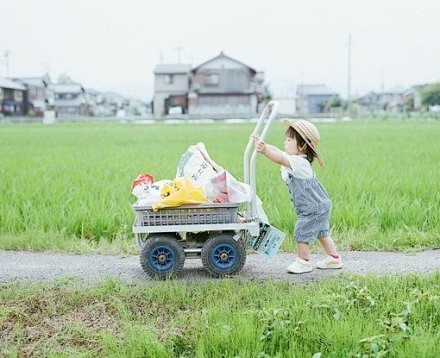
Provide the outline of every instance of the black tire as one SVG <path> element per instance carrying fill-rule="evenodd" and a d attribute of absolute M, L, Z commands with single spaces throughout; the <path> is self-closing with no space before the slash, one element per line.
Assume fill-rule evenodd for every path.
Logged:
<path fill-rule="evenodd" d="M 204 243 L 201 254 L 202 263 L 208 272 L 215 277 L 221 277 L 236 274 L 242 269 L 246 261 L 246 253 L 244 245 L 239 241 L 233 240 L 233 234 L 220 234 L 209 239 Z"/>
<path fill-rule="evenodd" d="M 183 269 L 185 258 L 184 249 L 173 235 L 160 234 L 156 234 L 150 236 L 143 246 L 140 256 L 140 264 L 144 271 L 150 276 L 157 279 L 163 279 L 170 278 L 174 276 Z"/>

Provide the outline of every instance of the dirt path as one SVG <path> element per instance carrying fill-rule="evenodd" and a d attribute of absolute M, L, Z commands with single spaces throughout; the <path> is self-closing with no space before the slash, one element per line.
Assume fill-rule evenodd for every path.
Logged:
<path fill-rule="evenodd" d="M 151 282 L 150 278 L 144 273 L 140 265 L 138 256 L 82 255 L 63 254 L 43 252 L 28 252 L 0 251 L 0 283 L 7 283 L 14 280 L 25 281 L 50 281 L 64 277 L 76 277 L 88 283 L 94 283 L 110 277 L 116 278 L 128 283 L 139 282 Z M 248 254 L 246 263 L 239 276 L 245 279 L 257 280 L 264 279 L 286 279 L 296 282 L 309 282 L 335 276 L 342 273 L 347 274 L 404 275 L 402 274 L 418 273 L 422 274 L 440 271 L 440 250 L 432 250 L 412 254 L 380 252 L 342 252 L 345 266 L 342 270 L 320 270 L 316 269 L 311 273 L 296 275 L 286 273 L 285 269 L 293 258 L 293 254 L 280 253 L 272 260 L 268 260 L 257 254 Z M 185 261 L 184 270 L 179 274 L 179 279 L 191 281 L 205 281 L 211 279 L 203 267 L 200 259 L 194 259 Z M 315 262 L 323 255 L 312 255 L 311 259 Z"/>

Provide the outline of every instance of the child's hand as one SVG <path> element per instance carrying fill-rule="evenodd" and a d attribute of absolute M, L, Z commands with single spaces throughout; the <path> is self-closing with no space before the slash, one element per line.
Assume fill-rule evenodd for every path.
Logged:
<path fill-rule="evenodd" d="M 258 136 L 254 135 L 250 136 L 253 138 L 255 144 L 255 148 L 257 152 L 264 153 L 266 149 L 266 145 L 264 141 L 260 140 Z"/>

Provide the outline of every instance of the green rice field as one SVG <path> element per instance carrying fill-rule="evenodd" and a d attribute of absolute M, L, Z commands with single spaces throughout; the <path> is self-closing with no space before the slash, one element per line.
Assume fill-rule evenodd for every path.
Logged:
<path fill-rule="evenodd" d="M 134 217 L 131 207 L 135 200 L 130 189 L 132 180 L 141 172 L 148 172 L 158 179 L 174 179 L 178 160 L 189 145 L 204 142 L 212 158 L 241 181 L 243 177 L 242 159 L 245 147 L 255 124 L 248 123 L 233 124 L 220 121 L 213 124 L 169 124 L 161 123 L 142 125 L 131 123 L 58 123 L 53 125 L 33 124 L 0 124 L 0 143 L 2 151 L 0 158 L 0 249 L 85 251 L 94 250 L 131 252 L 134 248 L 131 227 Z M 329 192 L 333 200 L 332 235 L 340 248 L 350 250 L 417 250 L 440 247 L 440 122 L 423 120 L 384 120 L 317 123 L 321 136 L 320 149 L 327 166 L 323 171 L 315 164 L 317 174 Z M 271 223 L 291 236 L 295 218 L 285 185 L 281 181 L 278 168 L 263 157 L 257 159 L 257 192 Z M 266 140 L 282 147 L 285 126 L 275 121 Z M 291 250 L 293 246 L 290 240 L 285 240 L 282 250 Z"/>
<path fill-rule="evenodd" d="M 48 283 L 26 283 L 16 281 L 0 285 L 0 357 L 238 357 L 242 358 L 323 357 L 439 357 L 440 273 L 391 277 L 346 275 L 343 271 L 339 276 L 306 284 L 288 280 L 245 281 L 239 277 L 195 283 L 182 280 L 129 284 L 112 279 L 88 286 L 74 277 L 63 277 Z M 150 172 L 157 179 L 174 179 L 178 158 L 191 143 L 204 142 L 212 158 L 240 180 L 243 176 L 242 155 L 254 125 L 219 122 L 213 124 L 164 124 L 138 125 L 131 123 L 60 123 L 46 126 L 39 124 L 0 124 L 0 250 L 43 250 L 129 254 L 137 253 L 131 228 L 134 217 L 131 207 L 135 200 L 130 189 L 132 180 L 141 172 Z M 440 124 L 437 120 L 382 120 L 324 123 L 317 123 L 321 133 L 320 148 L 326 162 L 325 170 L 316 167 L 317 174 L 333 198 L 332 232 L 338 246 L 346 250 L 381 250 L 410 251 L 440 248 L 440 145 Z M 273 225 L 291 235 L 295 218 L 287 192 L 276 166 L 261 156 L 257 162 L 257 192 Z M 266 141 L 282 146 L 285 127 L 276 121 Z M 282 249 L 288 251 L 294 249 L 291 240 L 285 240 Z"/>

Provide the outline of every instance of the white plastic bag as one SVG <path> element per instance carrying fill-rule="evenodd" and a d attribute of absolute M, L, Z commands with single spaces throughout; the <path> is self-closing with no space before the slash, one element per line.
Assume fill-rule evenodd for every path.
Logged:
<path fill-rule="evenodd" d="M 206 195 L 210 201 L 215 202 L 223 202 L 240 203 L 250 201 L 250 194 L 251 196 L 250 185 L 240 182 L 235 178 L 226 170 L 223 170 L 215 176 L 211 178 L 209 182 L 205 184 L 205 191 Z"/>
<path fill-rule="evenodd" d="M 162 189 L 165 185 L 173 185 L 173 181 L 164 179 L 166 180 L 157 181 L 149 185 L 146 185 L 138 188 L 142 191 L 137 192 L 138 196 L 137 206 L 145 206 L 154 204 L 162 199 L 161 193 Z"/>
<path fill-rule="evenodd" d="M 176 174 L 176 178 L 181 177 L 188 177 L 195 186 L 204 186 L 223 169 L 211 159 L 203 143 L 200 142 L 195 145 L 190 146 L 187 150 L 181 157 L 178 164 Z"/>

